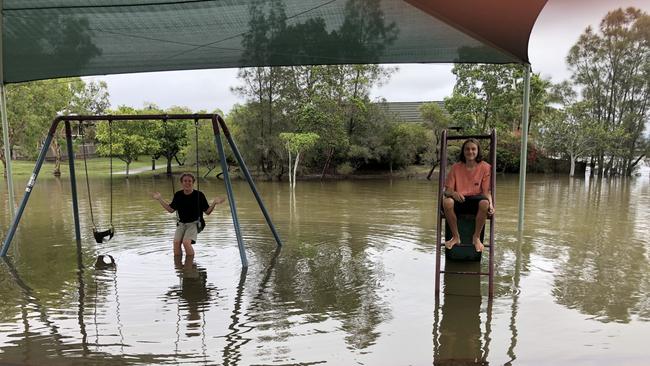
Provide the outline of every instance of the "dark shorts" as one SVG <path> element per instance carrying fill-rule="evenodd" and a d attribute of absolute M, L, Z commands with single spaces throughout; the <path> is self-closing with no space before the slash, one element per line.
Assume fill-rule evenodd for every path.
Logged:
<path fill-rule="evenodd" d="M 476 215 L 478 211 L 479 203 L 482 200 L 488 200 L 484 195 L 476 195 L 474 196 L 466 196 L 464 202 L 460 202 L 454 201 L 454 211 L 457 215 L 461 214 L 466 215 Z"/>

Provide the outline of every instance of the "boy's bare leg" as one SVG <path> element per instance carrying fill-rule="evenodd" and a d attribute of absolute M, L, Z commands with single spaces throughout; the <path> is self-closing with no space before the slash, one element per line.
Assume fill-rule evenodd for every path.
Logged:
<path fill-rule="evenodd" d="M 480 200 L 478 207 L 478 211 L 476 217 L 475 226 L 475 230 L 472 239 L 474 245 L 477 252 L 482 252 L 484 246 L 480 239 L 480 234 L 485 224 L 487 216 L 489 206 L 489 202 L 486 200 Z"/>
<path fill-rule="evenodd" d="M 183 255 L 182 254 L 181 245 L 181 241 L 177 240 L 174 240 L 173 245 L 173 249 L 174 255 L 175 257 Z"/>
<path fill-rule="evenodd" d="M 455 201 L 451 198 L 448 197 L 443 200 L 443 207 L 445 215 L 445 218 L 452 232 L 452 238 L 444 243 L 447 249 L 451 249 L 452 247 L 460 242 L 460 235 L 458 229 L 457 222 L 457 218 L 454 211 L 454 207 Z"/>
<path fill-rule="evenodd" d="M 184 239 L 182 243 L 185 251 L 186 256 L 194 256 L 194 250 L 192 246 L 191 239 Z"/>

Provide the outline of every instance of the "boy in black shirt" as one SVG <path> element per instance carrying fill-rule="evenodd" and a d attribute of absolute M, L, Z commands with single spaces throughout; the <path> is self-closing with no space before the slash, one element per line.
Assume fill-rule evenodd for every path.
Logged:
<path fill-rule="evenodd" d="M 182 256 L 181 243 L 187 256 L 194 256 L 194 252 L 191 241 L 195 241 L 197 237 L 199 220 L 202 212 L 208 215 L 213 211 L 216 205 L 225 202 L 225 199 L 221 197 L 215 197 L 210 205 L 202 192 L 192 189 L 196 178 L 190 173 L 183 173 L 180 178 L 182 190 L 175 192 L 172 202 L 168 204 L 161 197 L 159 191 L 152 194 L 153 199 L 157 200 L 169 213 L 178 212 L 178 221 L 173 243 L 174 256 Z"/>

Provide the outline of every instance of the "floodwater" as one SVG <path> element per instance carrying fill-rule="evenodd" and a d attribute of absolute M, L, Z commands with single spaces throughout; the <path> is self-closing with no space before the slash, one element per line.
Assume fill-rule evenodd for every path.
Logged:
<path fill-rule="evenodd" d="M 233 182 L 249 267 L 243 272 L 228 205 L 217 206 L 198 242 L 194 262 L 175 261 L 170 248 L 175 219 L 148 196 L 153 189 L 171 197 L 171 183 L 163 178 L 116 178 L 112 221 L 118 233 L 109 243 L 95 244 L 91 234 L 92 223 L 84 181 L 79 181 L 81 244 L 75 241 L 69 180 L 49 178 L 37 182 L 6 261 L 0 261 L 0 363 L 33 365 L 138 364 L 307 365 L 464 365 L 468 364 L 517 365 L 648 365 L 650 358 L 647 342 L 650 331 L 650 185 L 648 177 L 602 181 L 552 176 L 529 176 L 526 194 L 526 217 L 524 234 L 517 234 L 517 176 L 497 177 L 497 216 L 494 301 L 488 302 L 486 277 L 443 275 L 443 293 L 437 305 L 434 294 L 436 183 L 420 180 L 378 180 L 319 182 L 299 181 L 293 197 L 285 183 L 257 183 L 285 245 L 280 252 L 245 182 Z M 110 193 L 108 180 L 91 180 L 94 219 L 100 230 L 106 227 L 110 217 Z M 200 183 L 207 196 L 226 195 L 222 181 L 212 180 Z M 95 269 L 95 260 L 99 254 L 111 254 L 117 262 L 116 268 Z M 4 234 L 8 225 L 5 189 L 2 193 L 1 229 Z M 21 194 L 24 182 L 16 182 L 16 191 Z M 481 265 L 485 271 L 488 261 L 485 253 Z"/>

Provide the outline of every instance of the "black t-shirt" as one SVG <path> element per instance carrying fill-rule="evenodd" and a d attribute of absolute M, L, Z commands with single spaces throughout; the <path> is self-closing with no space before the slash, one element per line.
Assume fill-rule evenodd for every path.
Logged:
<path fill-rule="evenodd" d="M 180 190 L 175 193 L 171 203 L 170 202 L 170 207 L 178 212 L 180 222 L 185 223 L 193 222 L 198 220 L 200 216 L 200 212 L 206 211 L 209 207 L 208 201 L 202 192 L 195 190 L 194 189 L 190 195 L 185 194 L 183 190 Z"/>

